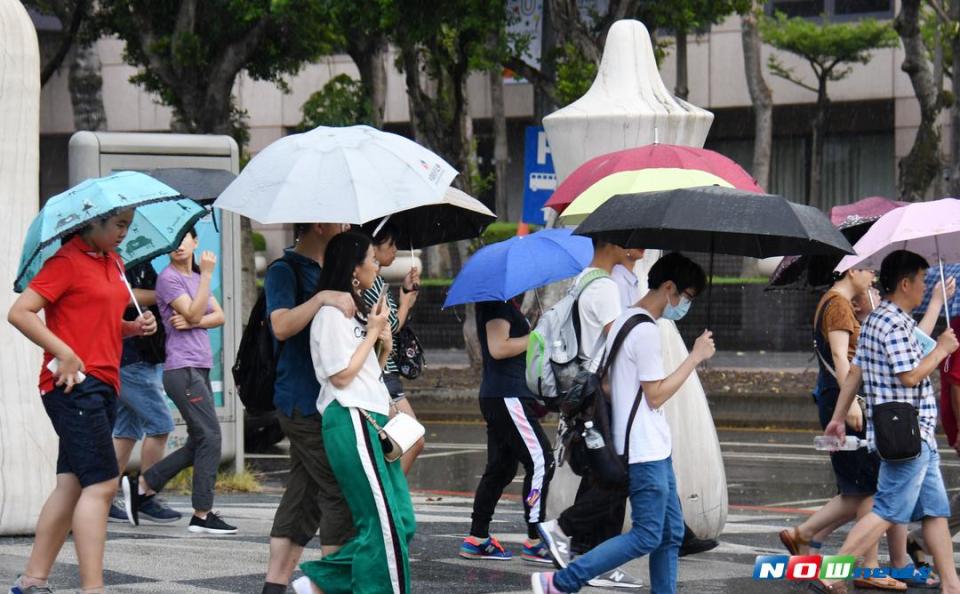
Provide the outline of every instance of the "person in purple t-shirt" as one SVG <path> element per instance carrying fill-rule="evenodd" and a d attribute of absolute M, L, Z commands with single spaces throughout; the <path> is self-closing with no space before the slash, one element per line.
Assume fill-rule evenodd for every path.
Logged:
<path fill-rule="evenodd" d="M 166 393 L 178 408 L 187 426 L 188 438 L 185 445 L 148 469 L 140 478 L 135 489 L 125 477 L 123 485 L 125 495 L 132 509 L 138 509 L 142 503 L 163 489 L 166 483 L 184 469 L 193 466 L 192 503 L 195 511 L 189 525 L 189 531 L 217 534 L 233 534 L 238 531 L 212 511 L 216 477 L 221 455 L 221 437 L 209 375 L 213 363 L 208 330 L 223 325 L 224 317 L 221 307 L 211 293 L 211 279 L 216 266 L 216 256 L 211 252 L 202 252 L 199 267 L 193 256 L 199 244 L 195 230 L 191 229 L 176 250 L 170 254 L 170 264 L 159 274 L 156 285 L 156 300 L 166 332 L 166 360 L 164 365 L 163 382 Z"/>

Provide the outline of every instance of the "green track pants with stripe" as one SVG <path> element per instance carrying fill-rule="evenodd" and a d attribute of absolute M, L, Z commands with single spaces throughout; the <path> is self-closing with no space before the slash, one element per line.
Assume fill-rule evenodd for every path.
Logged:
<path fill-rule="evenodd" d="M 319 560 L 301 563 L 301 570 L 327 594 L 352 593 L 369 594 L 406 594 L 410 592 L 408 545 L 415 533 L 415 518 L 407 484 L 399 462 L 389 463 L 385 461 L 376 430 L 355 408 L 346 408 L 333 401 L 323 413 L 323 440 L 332 469 L 353 515 L 356 533 L 340 550 Z M 371 413 L 381 426 L 388 420 L 387 416 Z"/>

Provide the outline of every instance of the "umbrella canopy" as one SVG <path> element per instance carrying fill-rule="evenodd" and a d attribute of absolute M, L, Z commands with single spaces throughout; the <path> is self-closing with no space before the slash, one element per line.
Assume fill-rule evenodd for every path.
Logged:
<path fill-rule="evenodd" d="M 287 136 L 273 143 L 256 155 L 216 201 L 214 206 L 243 215 L 262 223 L 304 223 L 327 222 L 361 224 L 412 208 L 442 202 L 444 194 L 457 172 L 439 156 L 409 139 L 366 126 L 320 127 L 305 133 Z"/>
<path fill-rule="evenodd" d="M 832 284 L 832 273 L 841 259 L 836 256 L 786 256 L 772 275 L 769 288 L 819 288 Z M 907 203 L 879 197 L 869 197 L 847 205 L 835 206 L 830 211 L 831 222 L 840 230 L 850 243 L 854 243 L 861 238 L 875 221 L 888 212 Z"/>
<path fill-rule="evenodd" d="M 467 262 L 454 281 L 443 307 L 447 308 L 458 304 L 487 301 L 505 301 L 528 290 L 574 276 L 583 270 L 593 257 L 592 242 L 585 238 L 572 235 L 572 231 L 567 229 L 546 229 L 526 236 L 519 236 L 481 248 Z"/>
<path fill-rule="evenodd" d="M 878 270 L 884 258 L 893 251 L 904 249 L 917 253 L 933 262 L 941 261 L 952 263 L 960 262 L 960 200 L 953 198 L 945 198 L 936 201 L 907 204 L 882 216 L 855 245 L 856 254 L 842 258 L 836 269 L 839 273 L 851 268 L 870 268 Z"/>
<path fill-rule="evenodd" d="M 726 180 L 733 187 L 752 192 L 763 193 L 762 189 L 750 175 L 732 160 L 716 152 L 699 148 L 666 144 L 652 144 L 606 154 L 588 161 L 576 169 L 561 183 L 545 205 L 562 214 L 568 206 L 593 184 L 614 173 L 641 170 L 677 169 L 702 171 Z"/>
<path fill-rule="evenodd" d="M 458 189 L 451 187 L 446 190 L 441 202 L 411 209 L 393 214 L 386 218 L 398 228 L 397 246 L 402 249 L 417 249 L 449 242 L 475 238 L 481 235 L 486 227 L 496 219 L 496 215 L 481 202 Z M 380 219 L 370 222 L 363 226 L 364 230 L 373 235 L 384 219 Z"/>
<path fill-rule="evenodd" d="M 137 208 L 125 241 L 116 249 L 129 267 L 176 248 L 189 228 L 206 213 L 205 209 L 191 200 L 183 199 L 177 191 L 143 173 L 135 172 L 120 172 L 107 177 L 87 180 L 61 194 L 50 198 L 29 227 L 13 289 L 21 293 L 42 267 L 44 262 L 60 248 L 62 238 L 80 229 L 94 220 L 111 216 L 123 210 Z"/>
<path fill-rule="evenodd" d="M 724 187 L 733 187 L 729 182 L 713 174 L 697 170 L 673 169 L 642 169 L 642 170 L 618 172 L 603 178 L 591 186 L 577 197 L 563 212 L 557 220 L 561 225 L 575 225 L 580 223 L 612 196 L 620 194 L 633 194 L 682 188 L 714 185 Z"/>
<path fill-rule="evenodd" d="M 740 190 L 710 186 L 630 195 L 615 196 L 601 206 L 576 229 L 575 233 L 596 238 L 629 248 L 642 248 L 695 251 L 748 256 L 760 258 L 794 254 L 838 254 L 853 253 L 850 244 L 820 211 L 813 207 L 792 203 L 779 196 L 757 194 Z"/>
<path fill-rule="evenodd" d="M 182 195 L 202 204 L 214 201 L 232 182 L 237 176 L 231 172 L 221 169 L 187 168 L 165 168 L 149 170 L 147 174 L 176 190 Z"/>

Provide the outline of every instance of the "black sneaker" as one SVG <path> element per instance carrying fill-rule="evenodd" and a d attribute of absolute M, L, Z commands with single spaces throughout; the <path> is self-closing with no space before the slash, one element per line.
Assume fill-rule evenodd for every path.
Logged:
<path fill-rule="evenodd" d="M 140 505 L 139 484 L 139 475 L 135 473 L 132 475 L 124 475 L 121 479 L 121 485 L 123 494 L 124 508 L 129 522 L 135 526 L 139 526 L 139 509 Z"/>
<path fill-rule="evenodd" d="M 219 515 L 212 511 L 207 514 L 207 519 L 202 519 L 195 515 L 192 516 L 188 529 L 190 532 L 214 534 L 236 534 L 239 529 L 226 523 L 222 519 Z"/>
<path fill-rule="evenodd" d="M 712 539 L 699 539 L 692 530 L 685 523 L 685 532 L 683 541 L 677 556 L 682 557 L 702 553 L 713 549 L 719 546 L 719 541 Z"/>

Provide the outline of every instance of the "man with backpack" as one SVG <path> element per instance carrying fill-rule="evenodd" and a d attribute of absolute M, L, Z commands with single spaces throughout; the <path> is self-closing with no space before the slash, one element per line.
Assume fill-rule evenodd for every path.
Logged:
<path fill-rule="evenodd" d="M 285 250 L 284 256 L 271 264 L 265 277 L 266 319 L 277 344 L 277 354 L 273 400 L 282 430 L 290 442 L 290 471 L 284 495 L 277 509 L 271 533 L 270 556 L 263 594 L 284 594 L 305 547 L 318 531 L 324 556 L 341 547 L 353 533 L 353 521 L 349 508 L 337 483 L 326 455 L 322 437 L 322 421 L 315 404 L 321 388 L 315 376 L 309 344 L 310 325 L 321 306 L 332 305 L 338 308 L 349 318 L 355 314 L 355 304 L 350 294 L 330 291 L 317 292 L 325 250 L 330 239 L 350 226 L 333 223 L 297 224 L 295 247 Z"/>
<path fill-rule="evenodd" d="M 690 354 L 677 370 L 667 376 L 662 366 L 660 334 L 654 322 L 660 318 L 678 320 L 686 314 L 692 302 L 706 284 L 705 274 L 697 264 L 682 255 L 674 253 L 661 258 L 649 271 L 650 290 L 638 303 L 621 314 L 612 325 L 606 339 L 607 350 L 619 340 L 622 347 L 610 364 L 611 439 L 618 455 L 625 455 L 632 515 L 632 530 L 605 541 L 575 560 L 558 573 L 535 573 L 532 577 L 532 590 L 538 594 L 578 591 L 592 579 L 643 555 L 650 555 L 651 591 L 655 593 L 675 592 L 676 588 L 678 551 L 683 538 L 683 519 L 672 466 L 670 430 L 662 411 L 663 404 L 673 396 L 699 364 L 713 356 L 715 349 L 711 333 L 707 330 L 698 338 Z M 620 338 L 620 330 L 629 323 L 626 335 Z M 548 530 L 543 536 L 553 548 Z"/>

